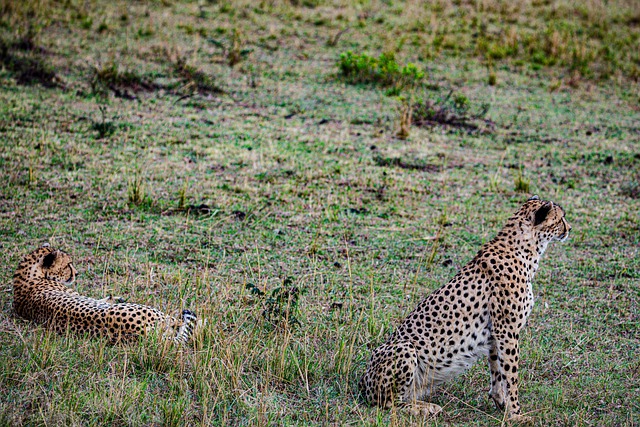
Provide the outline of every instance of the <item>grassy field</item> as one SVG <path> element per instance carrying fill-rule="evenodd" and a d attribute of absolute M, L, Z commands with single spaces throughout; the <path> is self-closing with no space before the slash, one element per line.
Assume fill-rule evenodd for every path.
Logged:
<path fill-rule="evenodd" d="M 356 385 L 371 352 L 423 296 L 450 279 L 532 193 L 561 204 L 574 231 L 569 241 L 549 247 L 534 284 L 536 305 L 522 339 L 520 400 L 539 426 L 638 426 L 640 419 L 640 8 L 635 0 L 525 1 L 358 1 L 301 0 L 184 3 L 170 0 L 143 2 L 0 0 L 0 233 L 2 289 L 0 303 L 0 425 L 434 425 L 503 425 L 502 415 L 488 399 L 489 373 L 484 361 L 432 396 L 446 413 L 435 420 L 419 420 L 401 412 L 367 407 L 359 400 Z M 56 335 L 12 315 L 12 275 L 21 257 L 45 241 L 72 254 L 80 274 L 74 287 L 92 297 L 117 295 L 173 313 L 189 307 L 208 320 L 189 349 L 167 348 L 153 338 L 130 346 L 108 344 L 105 340 Z M 349 51 L 362 62 L 340 66 Z"/>

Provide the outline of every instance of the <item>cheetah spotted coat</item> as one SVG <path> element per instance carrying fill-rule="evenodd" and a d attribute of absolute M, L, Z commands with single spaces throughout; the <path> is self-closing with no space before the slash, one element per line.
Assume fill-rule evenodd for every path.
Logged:
<path fill-rule="evenodd" d="M 13 289 L 14 299 L 13 307 L 16 314 L 21 317 L 63 333 L 69 330 L 76 333 L 84 333 L 109 337 L 112 341 L 129 340 L 134 339 L 154 329 L 159 329 L 165 336 L 180 342 L 186 342 L 191 336 L 196 318 L 195 314 L 188 310 L 182 311 L 182 319 L 178 320 L 154 308 L 130 303 L 119 303 L 109 298 L 99 300 L 84 296 L 66 286 L 73 283 L 77 273 L 68 254 L 44 245 L 23 258 L 16 270 Z"/>
<path fill-rule="evenodd" d="M 441 408 L 436 405 L 415 401 L 428 395 L 435 387 L 469 368 L 482 356 L 488 356 L 491 374 L 491 387 L 490 396 L 500 408 L 507 407 L 511 418 L 518 418 L 521 412 L 518 393 L 519 334 L 532 310 L 534 301 L 531 285 L 541 257 L 550 241 L 565 241 L 571 228 L 565 219 L 563 209 L 553 202 L 540 200 L 535 195 L 517 211 L 493 240 L 484 245 L 478 253 L 451 281 L 422 300 L 385 343 L 374 351 L 359 385 L 363 396 L 369 403 L 386 407 L 397 404 L 410 407 L 426 407 L 428 413 L 437 413 Z"/>

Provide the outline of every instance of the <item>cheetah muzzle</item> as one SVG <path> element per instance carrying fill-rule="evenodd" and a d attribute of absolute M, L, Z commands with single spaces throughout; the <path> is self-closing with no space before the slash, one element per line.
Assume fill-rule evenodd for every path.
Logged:
<path fill-rule="evenodd" d="M 361 392 L 368 403 L 385 407 L 396 405 L 405 406 L 410 412 L 426 415 L 439 413 L 441 409 L 438 405 L 421 401 L 437 386 L 467 370 L 482 356 L 488 356 L 491 375 L 490 396 L 499 408 L 506 408 L 511 419 L 522 420 L 518 391 L 519 334 L 532 310 L 534 301 L 531 284 L 541 257 L 551 241 L 566 241 L 571 228 L 565 219 L 564 210 L 557 204 L 533 196 L 517 211 L 493 240 L 484 245 L 474 258 L 448 283 L 422 300 L 382 346 L 373 351 L 365 373 L 359 384 Z"/>
<path fill-rule="evenodd" d="M 13 307 L 16 314 L 23 318 L 45 326 L 60 333 L 68 331 L 108 337 L 113 342 L 135 339 L 154 330 L 159 332 L 163 337 L 182 343 L 188 341 L 196 324 L 196 315 L 188 310 L 183 310 L 179 320 L 154 308 L 142 305 L 123 302 L 117 298 L 94 299 L 80 294 L 69 287 L 74 281 L 77 273 L 68 254 L 44 245 L 23 258 L 15 272 L 13 290 L 14 298 Z"/>

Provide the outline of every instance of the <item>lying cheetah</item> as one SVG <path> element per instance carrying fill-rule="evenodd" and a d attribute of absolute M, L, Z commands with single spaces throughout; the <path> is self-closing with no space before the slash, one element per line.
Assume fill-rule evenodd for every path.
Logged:
<path fill-rule="evenodd" d="M 533 308 L 532 281 L 542 255 L 551 241 L 566 241 L 571 228 L 560 205 L 533 196 L 516 212 L 493 240 L 484 245 L 478 253 L 451 281 L 422 300 L 385 343 L 374 351 L 365 373 L 359 384 L 360 389 L 368 403 L 386 407 L 399 403 L 415 414 L 436 414 L 442 410 L 437 404 L 416 401 L 430 394 L 434 387 L 462 373 L 476 362 L 480 357 L 488 355 L 491 377 L 491 389 L 489 394 L 499 408 L 506 408 L 511 419 L 523 421 L 518 395 L 519 334 Z"/>
<path fill-rule="evenodd" d="M 77 272 L 72 263 L 72 259 L 68 254 L 45 245 L 25 256 L 19 265 L 14 276 L 14 311 L 21 317 L 49 327 L 60 333 L 70 330 L 77 333 L 85 333 L 109 337 L 112 342 L 134 339 L 156 328 L 164 332 L 164 336 L 182 343 L 186 342 L 192 334 L 196 318 L 195 314 L 187 309 L 182 312 L 180 321 L 154 308 L 130 303 L 118 303 L 115 299 L 107 298 L 99 300 L 84 296 L 66 286 L 73 283 Z"/>

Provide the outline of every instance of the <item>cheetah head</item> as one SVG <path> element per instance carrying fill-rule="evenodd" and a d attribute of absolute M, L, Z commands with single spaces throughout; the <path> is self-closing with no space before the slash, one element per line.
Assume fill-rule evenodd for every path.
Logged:
<path fill-rule="evenodd" d="M 554 241 L 564 241 L 568 238 L 571 227 L 565 219 L 565 213 L 562 207 L 553 202 L 540 200 L 539 197 L 534 195 L 525 204 L 521 210 L 531 223 L 534 234 L 537 234 L 539 241 L 546 243 Z"/>
<path fill-rule="evenodd" d="M 61 282 L 67 285 L 73 284 L 77 272 L 73 265 L 71 256 L 59 250 L 52 250 L 42 258 L 41 263 L 42 270 L 46 278 L 54 281 Z"/>

